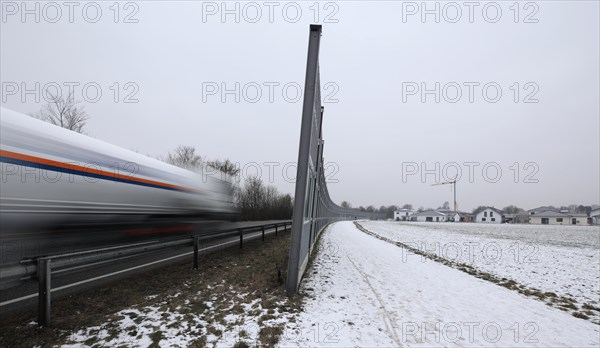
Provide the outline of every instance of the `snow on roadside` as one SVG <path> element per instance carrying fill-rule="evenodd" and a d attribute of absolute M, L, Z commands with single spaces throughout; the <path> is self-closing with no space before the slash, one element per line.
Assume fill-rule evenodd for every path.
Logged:
<path fill-rule="evenodd" d="M 541 302 L 435 262 L 422 262 L 418 257 L 403 259 L 406 250 L 363 233 L 350 222 L 338 222 L 323 233 L 319 252 L 300 290 L 308 296 L 302 313 L 297 314 L 296 322 L 288 322 L 280 341 L 280 346 L 410 346 L 513 346 L 526 347 L 571 346 L 584 347 L 600 345 L 600 327 L 590 322 L 576 318 L 567 313 L 547 306 Z"/>
<path fill-rule="evenodd" d="M 464 223 L 406 223 L 365 221 L 359 223 L 372 232 L 396 242 L 400 242 L 412 248 L 456 263 L 469 265 L 479 270 L 499 277 L 508 279 L 532 289 L 574 299 L 574 303 L 565 309 L 571 311 L 585 311 L 592 321 L 600 324 L 600 248 L 600 229 L 592 226 L 549 226 L 527 225 L 499 225 Z M 435 262 L 421 256 L 408 253 L 404 257 L 418 258 L 423 262 Z"/>
<path fill-rule="evenodd" d="M 122 310 L 114 314 L 112 319 L 101 325 L 86 328 L 71 334 L 68 344 L 61 345 L 64 348 L 107 346 L 147 347 L 153 344 L 163 347 L 188 347 L 192 345 L 199 346 L 230 347 L 241 341 L 252 344 L 262 341 L 259 336 L 263 328 L 282 326 L 291 314 L 263 308 L 264 294 L 257 296 L 251 293 L 239 293 L 231 287 L 223 290 L 224 284 L 214 286 L 207 285 L 206 291 L 215 293 L 219 290 L 219 296 L 214 295 L 208 300 L 202 297 L 199 291 L 196 297 L 191 297 L 183 302 L 175 302 L 180 293 L 170 296 L 153 305 L 136 306 Z M 279 308 L 286 308 L 286 303 L 275 303 Z M 214 319 L 222 312 L 222 317 L 219 321 Z M 153 295 L 146 297 L 152 299 L 158 297 Z"/>

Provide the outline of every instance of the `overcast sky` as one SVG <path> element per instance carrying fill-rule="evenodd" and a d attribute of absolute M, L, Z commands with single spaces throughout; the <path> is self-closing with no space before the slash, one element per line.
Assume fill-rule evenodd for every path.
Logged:
<path fill-rule="evenodd" d="M 181 144 L 194 146 L 201 155 L 211 158 L 228 158 L 240 164 L 250 176 L 259 164 L 264 181 L 271 180 L 281 191 L 293 193 L 294 187 L 286 178 L 295 176 L 293 164 L 297 159 L 302 102 L 296 86 L 304 86 L 309 23 L 323 23 L 320 57 L 321 81 L 324 106 L 325 159 L 328 163 L 329 189 L 335 202 L 350 201 L 354 206 L 404 204 L 436 208 L 453 197 L 449 186 L 430 186 L 437 181 L 454 178 L 458 166 L 462 172 L 457 185 L 459 209 L 468 210 L 479 205 L 502 207 L 511 203 L 526 208 L 551 204 L 596 204 L 600 203 L 599 1 L 587 1 L 487 2 L 459 3 L 428 2 L 425 10 L 420 2 L 358 1 L 336 2 L 227 2 L 227 10 L 218 2 L 173 2 L 149 1 L 114 4 L 112 2 L 28 3 L 29 15 L 19 2 L 2 1 L 1 60 L 2 106 L 25 113 L 39 111 L 44 87 L 60 86 L 64 95 L 71 85 L 91 117 L 86 129 L 90 136 L 152 156 L 163 155 Z M 34 90 L 39 82 L 41 92 L 25 93 L 23 88 Z"/>

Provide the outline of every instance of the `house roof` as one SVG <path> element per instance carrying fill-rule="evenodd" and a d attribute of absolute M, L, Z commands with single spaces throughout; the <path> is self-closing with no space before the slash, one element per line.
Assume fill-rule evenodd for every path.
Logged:
<path fill-rule="evenodd" d="M 446 216 L 446 214 L 439 212 L 431 210 L 427 210 L 429 211 L 425 211 L 418 213 L 412 215 L 414 216 Z"/>
<path fill-rule="evenodd" d="M 491 210 L 498 213 L 499 214 L 503 216 L 506 214 L 502 211 L 496 208 L 492 207 L 486 207 L 486 208 L 478 213 L 479 214 L 486 210 Z"/>
<path fill-rule="evenodd" d="M 454 214 L 455 212 L 454 210 L 446 209 L 437 209 L 434 211 L 448 215 L 449 214 Z"/>
<path fill-rule="evenodd" d="M 527 211 L 527 212 L 532 213 L 536 213 L 546 211 L 554 211 L 559 212 L 559 209 L 552 207 L 544 206 L 540 206 L 542 207 L 535 208 Z"/>
<path fill-rule="evenodd" d="M 557 211 L 549 210 L 545 210 L 547 211 L 541 211 L 536 213 L 535 216 L 546 217 L 568 217 L 571 215 L 567 214 L 561 213 Z"/>

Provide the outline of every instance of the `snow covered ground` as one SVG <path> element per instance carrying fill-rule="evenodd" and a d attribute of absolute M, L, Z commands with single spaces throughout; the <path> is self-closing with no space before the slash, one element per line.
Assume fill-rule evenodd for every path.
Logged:
<path fill-rule="evenodd" d="M 528 288 L 551 293 L 574 300 L 573 306 L 585 311 L 584 305 L 600 308 L 600 228 L 596 226 L 556 226 L 526 225 L 455 223 L 409 223 L 365 221 L 360 224 L 376 234 L 424 252 L 457 263 L 470 265 L 478 270 L 503 278 L 509 279 Z M 404 257 L 418 258 L 422 262 L 435 262 L 421 256 L 408 253 Z M 598 311 L 590 311 L 596 315 L 589 315 L 591 320 L 600 323 Z"/>
<path fill-rule="evenodd" d="M 172 309 L 164 309 L 182 294 L 178 293 L 154 305 L 136 306 L 122 310 L 114 315 L 115 319 L 98 326 L 89 327 L 70 334 L 69 343 L 62 345 L 63 348 L 88 347 L 115 347 L 119 346 L 136 347 L 150 347 L 153 343 L 163 347 L 183 347 L 198 346 L 231 347 L 241 341 L 259 343 L 261 330 L 267 327 L 276 327 L 286 322 L 291 314 L 266 309 L 262 307 L 263 298 L 258 298 L 248 293 L 240 293 L 232 288 L 226 289 L 215 289 L 226 286 L 222 283 L 215 288 L 208 287 L 207 291 L 226 292 L 230 298 L 223 303 L 221 298 L 214 296 L 207 301 L 192 297 L 182 301 L 182 304 Z M 215 322 L 208 312 L 224 313 L 224 324 Z M 284 301 L 279 303 L 280 308 L 286 308 Z M 147 300 L 153 300 L 152 295 Z"/>
<path fill-rule="evenodd" d="M 297 315 L 295 322 L 289 321 L 280 340 L 280 346 L 351 346 L 358 347 L 390 346 L 417 347 L 448 346 L 472 347 L 486 346 L 559 347 L 563 346 L 586 347 L 600 345 L 600 326 L 549 306 L 540 301 L 431 260 L 424 262 L 420 256 L 407 254 L 407 250 L 359 231 L 352 222 L 339 222 L 327 229 L 322 237 L 320 250 L 302 285 L 302 291 L 308 295 L 303 312 Z M 591 278 L 585 269 L 597 266 L 597 254 L 580 251 L 586 261 L 575 268 L 573 279 L 584 279 L 574 283 L 588 281 L 594 286 L 598 280 L 597 275 Z M 404 238 L 413 234 L 408 242 L 420 240 L 416 227 L 409 227 L 407 233 L 396 233 L 392 224 L 369 223 L 363 225 L 393 237 Z M 436 233 L 440 241 L 463 242 L 462 237 L 442 239 L 450 233 L 428 227 L 421 230 L 421 234 Z M 584 299 L 594 295 L 594 291 L 580 285 L 577 294 Z M 538 258 L 562 268 L 539 251 Z M 563 274 L 554 280 L 558 283 L 570 278 Z M 552 278 L 553 274 L 549 273 L 538 278 Z M 552 238 L 537 237 L 538 242 Z M 558 254 L 559 261 L 565 256 Z"/>
<path fill-rule="evenodd" d="M 203 273 L 201 282 L 191 279 L 165 293 L 150 296 L 109 316 L 107 322 L 72 332 L 63 347 L 129 346 L 136 347 L 162 346 L 175 347 L 199 346 L 230 347 L 243 342 L 250 346 L 277 344 L 281 347 L 435 347 L 447 346 L 470 347 L 492 346 L 517 347 L 600 347 L 600 326 L 589 320 L 574 317 L 571 311 L 548 306 L 545 301 L 477 277 L 459 269 L 455 264 L 467 264 L 473 269 L 548 292 L 574 299 L 578 312 L 584 303 L 599 307 L 599 231 L 591 227 L 515 226 L 499 225 L 377 222 L 361 221 L 360 229 L 352 222 L 338 222 L 323 232 L 317 252 L 300 287 L 305 300 L 302 309 L 280 293 L 252 291 L 240 286 L 249 280 L 242 275 L 257 276 L 240 268 L 238 275 L 223 274 L 215 264 L 213 273 Z M 437 261 L 415 254 L 414 249 L 436 256 Z M 598 316 L 598 310 L 588 308 L 587 312 Z M 232 265 L 239 261 L 232 257 Z"/>

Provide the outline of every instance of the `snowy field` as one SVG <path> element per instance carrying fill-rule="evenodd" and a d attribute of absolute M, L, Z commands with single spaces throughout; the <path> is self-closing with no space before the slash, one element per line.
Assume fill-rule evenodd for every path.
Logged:
<path fill-rule="evenodd" d="M 431 260 L 423 262 L 420 256 L 408 254 L 406 250 L 392 243 L 375 238 L 357 229 L 351 221 L 333 224 L 322 236 L 320 251 L 302 285 L 302 291 L 308 295 L 303 312 L 297 315 L 295 322 L 287 322 L 285 333 L 303 332 L 303 337 L 281 337 L 280 346 L 407 347 L 457 346 L 462 347 L 497 346 L 512 347 L 596 347 L 600 345 L 600 326 L 586 320 L 576 318 L 569 313 L 549 306 L 543 302 Z M 504 243 L 517 240 L 544 247 L 562 250 L 554 259 L 543 251 L 536 253 L 540 263 L 553 262 L 546 267 L 536 266 L 540 272 L 547 272 L 544 276 L 524 278 L 544 284 L 550 284 L 576 280 L 575 284 L 582 284 L 587 280 L 592 286 L 591 290 L 581 285 L 569 287 L 564 284 L 555 284 L 555 289 L 570 292 L 587 299 L 597 293 L 598 272 L 594 277 L 586 268 L 597 267 L 597 247 L 594 255 L 592 248 L 595 244 L 580 236 L 566 243 L 559 242 L 559 237 L 532 236 L 528 239 L 514 239 L 522 233 L 514 230 L 504 235 L 500 229 L 486 234 L 479 225 L 470 225 L 470 233 L 445 231 L 442 225 L 419 226 L 369 222 L 363 224 L 370 229 L 411 243 L 426 240 L 450 243 L 468 241 Z M 542 278 L 552 278 L 552 267 L 558 268 L 573 267 L 571 275 L 562 274 L 556 279 L 543 282 Z M 567 257 L 568 250 L 578 250 L 576 260 L 564 265 L 557 262 Z M 496 264 L 490 270 L 501 270 L 507 267 Z M 517 272 L 523 277 L 528 272 Z"/>
<path fill-rule="evenodd" d="M 565 226 L 502 224 L 497 225 L 466 223 L 410 223 L 365 221 L 360 224 L 369 230 L 381 236 L 453 262 L 472 266 L 476 269 L 499 277 L 509 279 L 529 289 L 538 290 L 543 293 L 553 293 L 561 297 L 574 300 L 571 307 L 577 307 L 577 311 L 585 311 L 591 307 L 600 308 L 600 226 Z M 418 255 L 407 253 L 404 258 L 415 258 L 423 262 L 436 262 Z M 595 322 L 599 323 L 599 311 L 587 311 L 596 315 L 587 315 Z"/>

